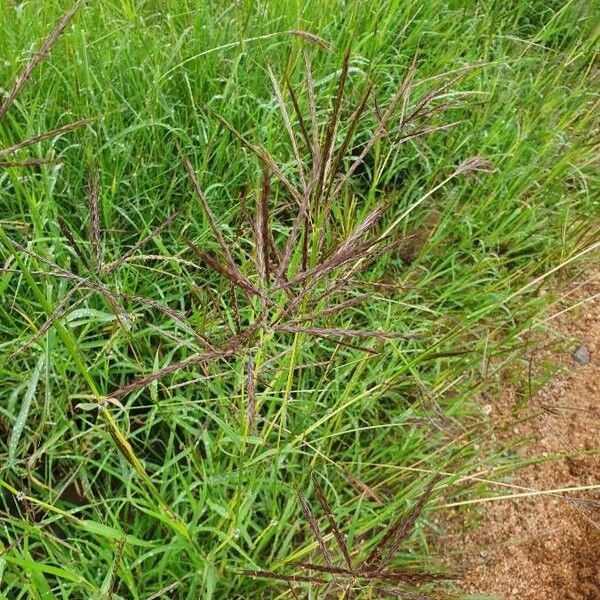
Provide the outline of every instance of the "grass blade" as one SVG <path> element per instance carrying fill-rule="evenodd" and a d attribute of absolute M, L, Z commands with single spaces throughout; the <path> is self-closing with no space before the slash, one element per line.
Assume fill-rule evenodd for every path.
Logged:
<path fill-rule="evenodd" d="M 412 531 L 415 524 L 432 492 L 434 487 L 441 478 L 439 475 L 431 479 L 415 505 L 406 516 L 401 517 L 390 526 L 382 539 L 376 546 L 361 566 L 360 571 L 365 572 L 372 570 L 382 571 L 393 558 L 402 542 L 406 540 Z"/>
<path fill-rule="evenodd" d="M 312 145 L 305 121 L 300 108 L 297 97 L 288 79 L 286 79 L 286 86 L 290 95 L 295 114 L 299 125 L 301 134 L 308 151 L 312 158 L 313 152 Z"/>
<path fill-rule="evenodd" d="M 5 168 L 23 168 L 56 164 L 60 164 L 61 161 L 57 159 L 24 159 L 26 160 L 14 161 L 0 161 L 0 169 Z"/>
<path fill-rule="evenodd" d="M 241 352 L 244 348 L 245 343 L 251 338 L 259 327 L 261 323 L 257 322 L 239 334 L 231 337 L 225 346 L 224 349 L 197 354 L 177 362 L 171 364 L 149 375 L 134 381 L 112 392 L 109 397 L 118 398 L 138 389 L 142 388 L 169 375 L 192 366 L 200 365 L 212 362 L 218 359 L 233 356 Z"/>
<path fill-rule="evenodd" d="M 267 64 L 267 71 L 276 95 L 277 100 L 284 124 L 287 131 L 295 158 L 297 163 L 299 175 L 305 189 L 306 189 L 306 180 L 302 160 L 298 148 L 295 136 L 287 109 L 284 101 L 280 87 L 274 74 L 270 66 Z"/>
<path fill-rule="evenodd" d="M 264 297 L 259 290 L 255 287 L 238 271 L 233 271 L 221 264 L 217 258 L 188 241 L 186 241 L 187 245 L 194 253 L 194 254 L 215 271 L 221 275 L 234 285 L 240 288 L 248 294 Z"/>
<path fill-rule="evenodd" d="M 311 123 L 312 144 L 313 164 L 313 168 L 318 174 L 320 167 L 321 158 L 320 151 L 320 144 L 316 102 L 314 88 L 314 81 L 311 60 L 307 51 L 303 48 L 303 54 L 305 66 L 305 76 Z"/>
<path fill-rule="evenodd" d="M 335 328 L 301 327 L 286 325 L 277 325 L 272 329 L 284 333 L 299 333 L 321 337 L 352 337 L 363 338 L 386 339 L 401 339 L 405 340 L 418 339 L 421 335 L 411 333 L 393 332 L 354 330 Z"/>
<path fill-rule="evenodd" d="M 12 87 L 9 92 L 8 95 L 0 107 L 0 121 L 1 121 L 19 93 L 21 89 L 30 77 L 33 70 L 45 57 L 71 20 L 81 5 L 83 0 L 77 0 L 63 16 L 55 28 L 46 39 L 41 47 L 26 65 L 22 72 L 16 77 Z"/>
<path fill-rule="evenodd" d="M 289 30 L 287 33 L 301 38 L 326 50 L 329 50 L 331 46 L 329 42 L 318 36 L 310 32 L 302 30 Z"/>
<path fill-rule="evenodd" d="M 192 184 L 196 197 L 200 204 L 208 220 L 210 228 L 214 235 L 229 266 L 234 272 L 238 270 L 228 245 L 217 222 L 216 218 L 210 207 L 197 178 L 195 171 L 188 158 L 184 156 L 183 162 L 186 172 Z"/>
<path fill-rule="evenodd" d="M 8 445 L 8 460 L 9 466 L 14 467 L 18 445 L 25 427 L 26 423 L 42 369 L 45 361 L 45 355 L 42 353 L 32 373 L 22 401 L 20 410 L 12 429 Z"/>
<path fill-rule="evenodd" d="M 316 496 L 323 509 L 328 520 L 334 536 L 348 568 L 352 573 L 353 568 L 347 545 L 338 527 L 330 505 L 326 498 L 318 479 L 313 474 L 312 481 L 315 488 Z"/>
<path fill-rule="evenodd" d="M 341 72 L 336 93 L 334 100 L 332 112 L 326 128 L 325 138 L 321 152 L 321 161 L 318 181 L 316 190 L 318 195 L 322 192 L 331 166 L 332 153 L 336 134 L 339 123 L 339 116 L 349 69 L 350 47 L 348 47 L 344 54 Z"/>
<path fill-rule="evenodd" d="M 385 112 L 375 132 L 363 148 L 363 149 L 333 190 L 328 201 L 333 202 L 337 197 L 350 177 L 363 162 L 368 153 L 378 140 L 387 135 L 386 124 L 395 112 L 399 103 L 403 99 L 407 103 L 412 87 L 412 82 L 417 69 L 414 61 L 407 73 L 403 82 L 399 89 L 391 99 Z"/>
<path fill-rule="evenodd" d="M 269 173 L 266 167 L 263 171 L 262 188 L 260 196 L 257 198 L 256 217 L 256 233 L 257 265 L 263 291 L 268 287 L 270 270 L 269 255 L 269 206 L 270 188 Z"/>
<path fill-rule="evenodd" d="M 100 186 L 100 172 L 98 167 L 96 167 L 94 174 L 88 177 L 87 189 L 88 203 L 88 208 L 90 217 L 89 226 L 90 251 L 94 261 L 96 272 L 102 272 L 102 253 L 101 232 L 99 204 Z"/>
<path fill-rule="evenodd" d="M 372 296 L 363 294 L 327 308 L 320 311 L 301 316 L 288 323 L 288 325 L 296 325 L 302 323 L 322 319 L 334 315 L 343 310 L 350 307 L 355 306 L 369 300 L 372 300 Z"/>
<path fill-rule="evenodd" d="M 30 347 L 50 329 L 54 321 L 62 316 L 70 309 L 81 303 L 89 296 L 89 292 L 72 305 L 68 305 L 70 300 L 83 286 L 83 282 L 79 282 L 67 292 L 61 301 L 34 335 L 17 349 L 11 353 L 5 362 L 6 365 L 10 364 L 14 358 L 22 352 Z"/>
<path fill-rule="evenodd" d="M 68 226 L 64 220 L 60 217 L 56 220 L 58 221 L 59 227 L 62 234 L 67 240 L 69 244 L 88 271 L 90 271 L 90 266 L 85 255 L 79 245 L 74 238 Z"/>
<path fill-rule="evenodd" d="M 337 268 L 348 261 L 361 256 L 374 244 L 380 240 L 374 240 L 370 243 L 358 244 L 361 237 L 371 228 L 377 223 L 387 208 L 387 204 L 381 204 L 371 211 L 369 213 L 328 259 L 322 262 L 310 270 L 304 271 L 280 287 L 288 287 L 299 284 L 309 278 L 319 278 Z"/>
<path fill-rule="evenodd" d="M 328 583 L 326 580 L 315 577 L 295 575 L 280 575 L 265 571 L 244 571 L 244 574 L 249 577 L 270 579 L 287 582 L 293 582 L 310 583 L 319 585 L 323 585 Z"/>
<path fill-rule="evenodd" d="M 326 545 L 316 519 L 310 507 L 303 494 L 299 491 L 298 491 L 297 495 L 300 507 L 321 550 L 324 559 L 328 567 L 334 568 L 334 565 L 330 553 Z"/>
<path fill-rule="evenodd" d="M 52 130 L 43 133 L 19 142 L 11 146 L 0 149 L 0 156 L 12 153 L 20 149 L 51 139 L 55 138 L 62 134 L 82 127 L 92 122 L 99 117 L 94 118 L 84 118 Z M 25 162 L 30 162 L 34 159 Z"/>
<path fill-rule="evenodd" d="M 214 115 L 245 147 L 259 158 L 281 182 L 288 191 L 295 199 L 299 204 L 302 202 L 303 196 L 287 178 L 274 160 L 270 155 L 263 147 L 254 145 L 240 133 L 222 116 L 215 112 Z"/>
<path fill-rule="evenodd" d="M 171 215 L 165 221 L 151 231 L 148 235 L 138 242 L 115 261 L 106 266 L 104 273 L 106 274 L 110 274 L 114 272 L 131 256 L 138 250 L 158 235 L 170 225 L 178 215 L 177 210 Z"/>
<path fill-rule="evenodd" d="M 256 402 L 255 375 L 254 368 L 254 362 L 252 356 L 250 355 L 247 361 L 247 405 L 247 409 L 246 414 L 248 431 L 255 431 Z"/>

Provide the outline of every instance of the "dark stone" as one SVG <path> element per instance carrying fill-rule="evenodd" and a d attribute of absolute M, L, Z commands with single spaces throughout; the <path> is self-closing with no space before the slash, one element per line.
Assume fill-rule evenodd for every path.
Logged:
<path fill-rule="evenodd" d="M 580 366 L 584 366 L 590 363 L 590 354 L 588 348 L 582 345 L 577 347 L 574 351 L 572 355 L 574 361 Z"/>

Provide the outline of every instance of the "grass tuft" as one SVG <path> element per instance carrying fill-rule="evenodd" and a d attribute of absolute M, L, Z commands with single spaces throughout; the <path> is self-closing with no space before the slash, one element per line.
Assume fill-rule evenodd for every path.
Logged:
<path fill-rule="evenodd" d="M 522 359 L 551 295 L 537 293 L 552 278 L 567 278 L 598 248 L 597 89 L 598 11 L 585 2 L 507 6 L 500 3 L 404 3 L 386 0 L 367 12 L 360 2 L 250 3 L 112 2 L 76 3 L 66 13 L 62 2 L 16 3 L 0 0 L 0 81 L 9 82 L 0 97 L 0 515 L 0 598 L 304 598 L 441 597 L 450 584 L 428 555 L 427 536 L 436 534 L 433 509 L 477 501 L 479 484 L 504 477 L 513 464 L 503 451 L 486 450 L 495 432 L 476 398 L 501 386 L 503 373 Z"/>

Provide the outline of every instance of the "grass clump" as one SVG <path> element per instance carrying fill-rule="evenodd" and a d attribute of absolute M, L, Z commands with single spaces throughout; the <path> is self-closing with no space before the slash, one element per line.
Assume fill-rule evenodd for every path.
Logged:
<path fill-rule="evenodd" d="M 65 17 L 61 3 L 4 5 L 2 81 L 14 81 L 0 108 L 2 305 L 0 404 L 2 513 L 1 593 L 7 598 L 316 597 L 436 596 L 442 575 L 426 558 L 425 531 L 434 524 L 417 520 L 429 496 L 470 493 L 448 486 L 466 474 L 502 472 L 501 457 L 482 455 L 477 443 L 491 435 L 489 421 L 473 400 L 525 347 L 524 335 L 548 299 L 534 293 L 549 271 L 591 251 L 598 240 L 594 70 L 598 32 L 593 10 L 583 3 L 543 4 L 543 10 L 401 4 L 390 0 L 368 15 L 359 3 L 337 3 L 330 13 L 316 3 L 194 7 L 177 3 L 83 3 Z M 25 38 L 43 50 L 26 50 Z"/>

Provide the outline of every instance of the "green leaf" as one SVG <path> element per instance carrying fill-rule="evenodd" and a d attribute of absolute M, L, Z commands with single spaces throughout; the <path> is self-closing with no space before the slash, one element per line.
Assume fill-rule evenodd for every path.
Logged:
<path fill-rule="evenodd" d="M 115 528 L 90 520 L 83 520 L 81 523 L 82 528 L 88 532 L 96 535 L 110 539 L 117 540 L 125 539 L 126 543 L 137 546 L 148 547 L 154 546 L 154 543 L 149 541 L 143 540 L 133 536 L 127 535 Z"/>
<path fill-rule="evenodd" d="M 44 362 L 44 355 L 41 355 L 35 368 L 31 376 L 23 398 L 20 411 L 12 430 L 9 442 L 8 462 L 10 467 L 14 467 L 18 445 L 26 424 L 33 398 Z"/>
<path fill-rule="evenodd" d="M 57 567 L 41 563 L 25 557 L 16 556 L 9 554 L 5 556 L 6 562 L 21 567 L 27 571 L 33 576 L 36 574 L 47 574 L 65 580 L 84 585 L 93 590 L 93 586 L 84 578 L 80 575 L 64 568 Z"/>

